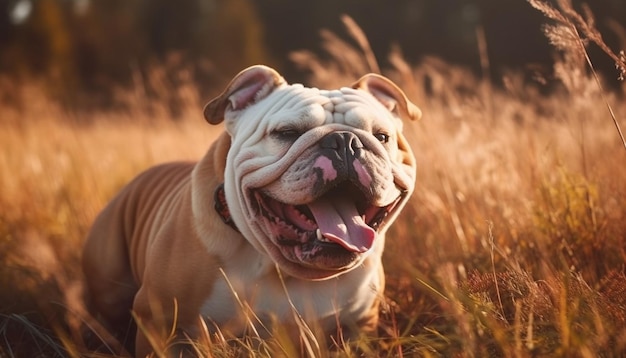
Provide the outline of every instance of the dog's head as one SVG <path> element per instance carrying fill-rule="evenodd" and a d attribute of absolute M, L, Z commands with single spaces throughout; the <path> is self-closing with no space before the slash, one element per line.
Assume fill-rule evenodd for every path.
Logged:
<path fill-rule="evenodd" d="M 364 76 L 350 87 L 336 90 L 322 90 L 287 84 L 277 72 L 265 66 L 253 66 L 238 74 L 222 94 L 208 103 L 204 110 L 206 120 L 214 125 L 223 121 L 232 139 L 227 159 L 224 187 L 227 204 L 235 224 L 248 241 L 258 250 L 265 253 L 287 274 L 306 279 L 323 279 L 335 276 L 354 268 L 373 252 L 381 253 L 385 232 L 406 202 L 414 187 L 415 179 L 415 159 L 402 133 L 402 119 L 419 119 L 421 112 L 391 80 L 374 74 Z"/>

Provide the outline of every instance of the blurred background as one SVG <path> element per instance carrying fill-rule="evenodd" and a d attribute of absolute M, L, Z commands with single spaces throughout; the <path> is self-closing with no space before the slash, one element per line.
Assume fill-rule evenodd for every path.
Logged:
<path fill-rule="evenodd" d="M 249 65 L 261 63 L 276 67 L 291 82 L 306 82 L 306 73 L 289 60 L 289 54 L 298 49 L 320 53 L 320 30 L 327 29 L 341 36 L 345 34 L 340 18 L 343 13 L 351 16 L 367 35 L 379 63 L 385 68 L 391 48 L 399 48 L 409 64 L 416 64 L 426 56 L 436 56 L 451 64 L 460 64 L 482 76 L 490 76 L 496 84 L 507 70 L 520 70 L 532 77 L 534 73 L 549 73 L 553 62 L 553 53 L 540 27 L 547 19 L 523 0 L 328 0 L 308 1 L 274 0 L 0 0 L 0 87 L 5 88 L 0 99 L 6 105 L 22 105 L 25 99 L 6 88 L 23 81 L 38 81 L 49 95 L 69 109 L 98 109 L 115 107 L 115 92 L 120 88 L 140 85 L 156 69 L 162 71 L 168 86 L 175 87 L 182 68 L 188 71 L 187 79 L 194 82 L 204 98 L 220 87 L 238 71 Z M 626 0 L 594 0 L 588 3 L 607 44 L 616 49 L 626 48 Z M 595 66 L 609 76 L 616 77 L 614 63 L 605 55 L 594 58 Z M 484 35 L 489 73 L 482 73 L 478 40 Z M 157 89 L 146 88 L 148 95 Z M 574 1 L 576 7 L 582 2 Z"/>
<path fill-rule="evenodd" d="M 424 119 L 403 127 L 418 162 L 418 181 L 411 200 L 390 232 L 384 259 L 387 272 L 386 313 L 380 316 L 380 340 L 356 342 L 359 348 L 372 346 L 381 357 L 410 356 L 571 356 L 626 357 L 626 142 L 618 128 L 626 128 L 626 81 L 619 81 L 615 53 L 626 49 L 626 0 L 588 0 L 588 9 L 581 0 L 542 0 L 562 7 L 545 15 L 523 0 L 0 0 L 0 357 L 39 357 L 96 356 L 83 345 L 84 323 L 91 319 L 81 302 L 81 245 L 96 215 L 119 189 L 141 171 L 160 162 L 198 159 L 223 128 L 203 125 L 202 106 L 243 68 L 260 62 L 275 67 L 289 81 L 327 88 L 348 84 L 377 66 L 423 110 Z M 575 20 L 593 64 L 602 76 L 600 88 L 583 55 L 570 23 Z M 549 28 L 550 40 L 543 34 L 550 15 L 566 20 Z M 600 31 L 603 41 L 597 41 L 582 29 L 587 25 Z M 588 18 L 592 11 L 595 21 L 577 21 L 579 14 Z M 598 47 L 604 40 L 609 49 L 605 54 Z M 214 348 L 237 346 L 217 343 Z M 222 352 L 216 356 L 241 356 Z"/>

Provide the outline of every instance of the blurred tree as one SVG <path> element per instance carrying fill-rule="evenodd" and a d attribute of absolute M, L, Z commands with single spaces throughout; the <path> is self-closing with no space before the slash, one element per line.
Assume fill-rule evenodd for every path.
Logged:
<path fill-rule="evenodd" d="M 170 74 L 183 69 L 192 71 L 195 79 L 203 91 L 221 84 L 243 67 L 257 63 L 265 63 L 278 67 L 291 82 L 305 80 L 288 61 L 289 52 L 302 49 L 320 50 L 319 30 L 325 28 L 342 35 L 341 14 L 348 14 L 363 28 L 380 63 L 386 65 L 386 56 L 394 44 L 398 44 L 409 61 L 415 62 L 425 55 L 438 55 L 448 62 L 464 64 L 478 71 L 480 67 L 476 30 L 483 27 L 493 76 L 500 77 L 499 68 L 518 68 L 529 63 L 551 64 L 551 50 L 541 31 L 541 24 L 547 20 L 523 0 L 328 0 L 306 1 L 280 0 L 0 0 L 0 73 L 14 78 L 39 77 L 49 82 L 50 91 L 69 104 L 78 96 L 82 105 L 96 99 L 105 101 L 95 105 L 107 104 L 108 92 L 115 86 L 129 86 L 150 77 L 149 70 L 162 65 Z M 589 4 L 596 17 L 598 25 L 608 44 L 617 49 L 625 42 L 626 0 L 595 0 Z M 598 67 L 613 72 L 613 64 L 603 56 L 597 56 Z M 167 79 L 175 85 L 175 75 L 169 75 Z M 574 0 L 579 6 L 584 0 Z M 156 92 L 146 88 L 146 94 Z"/>
<path fill-rule="evenodd" d="M 66 30 L 64 26 L 62 5 L 54 1 L 41 0 L 35 10 L 21 10 L 33 5 L 29 0 L 23 1 L 10 1 L 3 10 L 7 11 L 0 16 L 0 26 L 8 31 L 0 34 L 3 71 L 12 70 L 31 70 L 37 72 L 47 72 L 49 63 L 48 59 L 54 51 L 57 58 L 67 51 L 68 40 Z M 28 21 L 25 20 L 28 15 Z"/>
<path fill-rule="evenodd" d="M 80 96 L 82 104 L 98 100 L 100 105 L 109 103 L 112 97 L 111 90 L 117 85 L 139 85 L 150 87 L 148 82 L 137 83 L 137 79 L 146 78 L 155 66 L 161 66 L 170 72 L 167 79 L 174 82 L 175 72 L 183 68 L 196 71 L 198 80 L 230 78 L 236 71 L 250 64 L 271 62 L 266 53 L 263 36 L 263 26 L 250 0 L 1 0 L 8 3 L 0 11 L 0 31 L 0 51 L 0 73 L 23 77 L 34 76 L 47 79 L 49 91 L 68 105 L 73 105 L 71 99 Z M 19 4 L 32 6 L 32 10 L 19 21 L 14 21 L 12 14 Z M 154 92 L 151 88 L 145 88 L 148 95 Z M 179 54 L 172 58 L 171 53 Z"/>
<path fill-rule="evenodd" d="M 66 94 L 70 91 L 74 91 L 79 87 L 80 77 L 75 70 L 74 42 L 75 44 L 74 32 L 71 26 L 68 3 L 55 0 L 38 0 L 26 22 L 13 33 L 15 37 L 3 65 L 8 65 L 9 69 L 22 74 L 30 72 L 45 77 L 48 91 L 61 100 L 67 100 Z M 14 21 L 21 20 L 13 17 Z"/>
<path fill-rule="evenodd" d="M 198 50 L 197 46 L 199 38 L 206 36 L 206 27 L 203 22 L 207 17 L 212 15 L 212 6 L 201 6 L 203 2 L 196 0 L 139 0 L 140 5 L 137 13 L 140 26 L 146 33 L 146 45 L 159 57 L 163 58 L 170 51 L 174 50 L 194 52 Z"/>
<path fill-rule="evenodd" d="M 209 30 L 211 34 L 212 45 L 209 49 L 211 58 L 217 63 L 226 65 L 222 68 L 225 73 L 232 75 L 247 66 L 255 64 L 273 62 L 266 52 L 264 33 L 264 27 L 256 12 L 254 7 L 249 0 L 216 0 L 217 10 L 211 20 Z"/>
<path fill-rule="evenodd" d="M 114 81 L 126 82 L 130 77 L 129 73 L 133 65 L 143 61 L 147 58 L 149 45 L 145 41 L 145 32 L 138 23 L 137 17 L 141 9 L 137 0 L 92 0 L 89 7 L 82 14 L 74 16 L 75 22 L 77 55 L 79 64 L 78 69 L 90 85 L 102 84 L 107 85 L 105 76 Z"/>

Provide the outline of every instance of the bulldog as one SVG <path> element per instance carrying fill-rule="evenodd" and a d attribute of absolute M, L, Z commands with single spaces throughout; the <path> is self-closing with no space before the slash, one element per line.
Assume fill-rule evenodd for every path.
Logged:
<path fill-rule="evenodd" d="M 375 331 L 384 284 L 381 259 L 387 231 L 414 189 L 416 168 L 414 156 L 402 132 L 403 120 L 419 119 L 421 112 L 393 82 L 377 74 L 368 74 L 349 87 L 328 91 L 286 83 L 279 73 L 265 66 L 253 66 L 239 73 L 221 94 L 204 107 L 204 118 L 211 124 L 224 123 L 225 130 L 198 163 L 169 163 L 146 170 L 126 186 L 98 215 L 85 243 L 83 261 L 89 308 L 106 327 L 116 332 L 126 332 L 132 316 L 138 327 L 135 340 L 135 355 L 143 357 L 154 350 L 165 351 L 173 331 L 177 337 L 196 339 L 206 329 L 237 337 L 278 323 L 290 325 L 300 318 L 307 324 L 316 325 L 329 334 L 346 327 Z"/>

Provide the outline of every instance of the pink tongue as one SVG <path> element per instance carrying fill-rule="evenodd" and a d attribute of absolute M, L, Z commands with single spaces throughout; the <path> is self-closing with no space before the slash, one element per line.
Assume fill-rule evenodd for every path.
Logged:
<path fill-rule="evenodd" d="M 339 244 L 349 251 L 362 253 L 367 251 L 372 247 L 376 234 L 374 230 L 364 222 L 363 218 L 359 214 L 354 204 L 347 200 L 331 200 L 324 198 L 319 199 L 308 205 L 323 236 L 327 239 Z"/>

